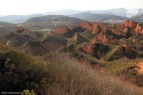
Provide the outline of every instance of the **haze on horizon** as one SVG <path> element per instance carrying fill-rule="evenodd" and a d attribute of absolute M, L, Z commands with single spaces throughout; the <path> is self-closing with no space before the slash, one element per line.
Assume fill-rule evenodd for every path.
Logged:
<path fill-rule="evenodd" d="M 0 0 L 1 3 L 0 8 L 0 15 L 20 15 L 33 14 L 46 12 L 53 11 L 68 9 L 77 10 L 106 10 L 108 9 L 119 8 L 134 9 L 143 8 L 143 0 Z"/>

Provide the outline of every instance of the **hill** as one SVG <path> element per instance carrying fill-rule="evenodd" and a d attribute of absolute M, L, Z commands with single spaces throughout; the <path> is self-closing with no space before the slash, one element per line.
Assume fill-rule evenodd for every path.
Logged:
<path fill-rule="evenodd" d="M 86 20 L 86 21 L 93 22 L 97 21 L 100 22 L 113 23 L 120 23 L 127 19 L 128 18 L 124 17 L 108 14 L 97 14 L 89 12 L 85 12 L 81 13 L 73 15 L 73 17 L 74 17 Z"/>
<path fill-rule="evenodd" d="M 0 21 L 6 22 L 9 23 L 17 24 L 22 23 L 26 21 L 31 18 L 43 15 L 41 14 L 37 14 L 33 15 L 10 15 L 4 16 L 0 16 Z"/>
<path fill-rule="evenodd" d="M 43 36 L 44 35 L 38 32 L 34 32 L 22 27 L 15 27 L 14 30 L 7 33 L 3 36 L 4 40 L 8 43 L 6 44 L 10 44 L 16 46 L 20 46 L 24 44 L 29 40 L 31 39 L 32 40 L 36 40 L 36 39 L 40 40 Z"/>
<path fill-rule="evenodd" d="M 137 15 L 139 16 L 134 16 L 130 18 L 132 20 L 138 22 L 143 22 L 143 15 Z"/>
<path fill-rule="evenodd" d="M 89 16 L 95 14 L 90 12 L 91 11 L 86 11 L 88 12 L 84 12 L 71 15 L 71 17 L 73 17 L 83 19 Z"/>
<path fill-rule="evenodd" d="M 6 33 L 14 30 L 15 25 L 10 23 L 0 22 L 0 36 Z"/>
<path fill-rule="evenodd" d="M 83 21 L 83 20 L 71 17 L 59 15 L 48 15 L 46 16 L 36 17 L 32 18 L 25 22 L 24 23 L 23 25 L 28 28 L 35 30 L 40 30 L 45 29 L 50 30 L 54 27 L 59 26 L 65 26 L 63 25 L 69 26 L 78 24 Z"/>

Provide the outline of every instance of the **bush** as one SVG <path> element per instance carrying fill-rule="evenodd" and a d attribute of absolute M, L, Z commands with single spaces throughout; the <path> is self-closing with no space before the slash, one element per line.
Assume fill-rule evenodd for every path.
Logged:
<path fill-rule="evenodd" d="M 22 53 L 12 50 L 8 50 L 8 51 L 1 53 L 0 54 L 0 91 L 23 91 L 25 89 L 35 89 L 38 85 L 38 83 L 44 76 L 46 72 L 46 69 L 41 65 L 44 65 L 44 62 L 40 62 L 42 61 L 37 58 L 23 53 Z"/>
<path fill-rule="evenodd" d="M 103 75 L 92 68 L 84 62 L 80 62 L 75 59 L 63 54 L 55 54 L 53 59 L 50 60 L 48 68 L 48 77 L 42 80 L 41 83 L 40 87 L 39 89 L 42 95 L 143 95 L 143 91 L 137 87 L 134 86 L 124 81 L 119 80 L 118 78 L 107 75 Z"/>

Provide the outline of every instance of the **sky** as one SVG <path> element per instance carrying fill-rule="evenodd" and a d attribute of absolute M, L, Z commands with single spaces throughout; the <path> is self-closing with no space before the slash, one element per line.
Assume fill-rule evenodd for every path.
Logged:
<path fill-rule="evenodd" d="M 0 0 L 0 15 L 23 15 L 30 14 L 41 13 L 50 11 L 54 11 L 67 9 L 78 10 L 106 10 L 114 8 L 121 8 L 132 9 L 143 8 L 143 0 Z"/>

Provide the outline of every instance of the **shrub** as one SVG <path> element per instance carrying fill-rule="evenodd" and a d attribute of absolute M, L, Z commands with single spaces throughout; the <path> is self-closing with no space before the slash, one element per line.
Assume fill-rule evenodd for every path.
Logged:
<path fill-rule="evenodd" d="M 42 61 L 35 57 L 33 57 L 29 55 L 12 50 L 8 50 L 8 51 L 1 53 L 0 54 L 0 91 L 23 91 L 23 90 L 28 88 L 29 89 L 35 89 L 38 85 L 38 83 L 44 76 L 46 72 L 46 69 L 43 67 L 44 63 Z"/>
<path fill-rule="evenodd" d="M 41 81 L 41 84 L 39 89 L 42 95 L 143 95 L 143 92 L 137 87 L 118 79 L 118 78 L 107 75 L 103 75 L 92 68 L 84 62 L 80 62 L 75 59 L 63 54 L 55 54 L 53 60 L 52 58 L 49 62 L 48 71 L 49 69 L 48 77 Z"/>

